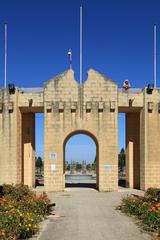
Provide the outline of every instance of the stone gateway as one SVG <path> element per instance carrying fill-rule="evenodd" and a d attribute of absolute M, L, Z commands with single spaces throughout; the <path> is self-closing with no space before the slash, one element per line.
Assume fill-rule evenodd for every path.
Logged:
<path fill-rule="evenodd" d="M 133 188 L 139 188 L 144 190 L 150 187 L 160 187 L 160 89 L 155 89 L 151 90 L 146 88 L 142 89 L 119 89 L 115 82 L 94 70 L 88 70 L 88 78 L 81 86 L 74 80 L 74 72 L 69 70 L 50 80 L 44 84 L 44 88 L 17 88 L 13 92 L 11 88 L 5 89 L 0 89 L 0 185 L 6 183 L 23 183 L 28 185 L 33 188 L 35 184 L 35 113 L 44 113 L 44 187 L 46 191 L 63 191 L 65 187 L 65 176 L 64 169 L 65 155 L 64 151 L 67 140 L 72 136 L 78 133 L 83 133 L 92 137 L 96 144 L 97 150 L 97 189 L 100 191 L 118 191 L 118 112 L 126 113 L 126 149 L 127 157 L 126 164 L 127 186 Z"/>

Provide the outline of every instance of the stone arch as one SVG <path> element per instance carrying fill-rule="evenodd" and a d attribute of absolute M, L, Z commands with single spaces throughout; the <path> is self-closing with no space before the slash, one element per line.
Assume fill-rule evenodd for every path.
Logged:
<path fill-rule="evenodd" d="M 79 134 L 83 134 L 89 136 L 94 142 L 96 146 L 96 167 L 97 165 L 96 172 L 96 187 L 99 191 L 99 143 L 97 138 L 94 134 L 89 131 L 81 129 L 82 130 L 76 130 L 69 133 L 65 138 L 63 142 L 63 172 L 65 175 L 65 148 L 67 143 L 70 138 L 74 136 Z"/>

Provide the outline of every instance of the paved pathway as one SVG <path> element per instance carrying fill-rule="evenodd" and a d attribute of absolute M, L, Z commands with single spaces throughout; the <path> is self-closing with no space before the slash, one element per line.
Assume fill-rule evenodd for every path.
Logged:
<path fill-rule="evenodd" d="M 85 189 L 82 191 L 75 189 L 73 191 L 69 191 L 62 193 L 52 193 L 50 196 L 55 203 L 56 201 L 55 215 L 51 216 L 38 239 L 43 240 L 98 240 L 147 240 L 152 239 L 146 234 L 142 233 L 134 223 L 133 219 L 130 218 L 123 214 L 119 211 L 115 210 L 115 206 L 117 206 L 121 198 L 127 192 L 109 193 L 101 193 L 94 190 L 89 190 Z"/>

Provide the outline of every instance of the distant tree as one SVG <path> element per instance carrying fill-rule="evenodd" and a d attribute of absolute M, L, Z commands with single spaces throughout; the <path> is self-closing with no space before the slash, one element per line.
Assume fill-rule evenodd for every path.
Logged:
<path fill-rule="evenodd" d="M 92 171 L 95 171 L 96 169 L 97 160 L 97 156 L 95 156 L 95 158 L 91 166 Z"/>
<path fill-rule="evenodd" d="M 119 169 L 122 171 L 126 163 L 126 154 L 124 148 L 122 148 L 118 156 L 118 161 Z"/>
<path fill-rule="evenodd" d="M 82 164 L 77 162 L 76 165 L 76 171 L 78 171 L 82 170 Z"/>
<path fill-rule="evenodd" d="M 89 171 L 91 171 L 92 167 L 92 165 L 90 163 L 86 165 L 86 169 Z"/>
<path fill-rule="evenodd" d="M 40 157 L 36 158 L 36 167 L 40 174 L 41 174 L 43 167 L 43 162 L 41 157 L 39 156 Z"/>
<path fill-rule="evenodd" d="M 71 165 L 69 163 L 67 164 L 65 169 L 68 171 L 70 171 L 71 167 Z"/>

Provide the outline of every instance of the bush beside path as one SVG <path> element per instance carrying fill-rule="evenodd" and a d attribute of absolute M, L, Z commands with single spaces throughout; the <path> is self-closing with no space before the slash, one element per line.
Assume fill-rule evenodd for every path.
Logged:
<path fill-rule="evenodd" d="M 3 185 L 1 189 L 0 196 L 0 240 L 10 240 L 25 239 L 30 237 L 34 234 L 39 230 L 39 223 L 46 217 L 48 209 L 49 200 L 46 194 L 44 193 L 40 195 L 30 190 L 28 186 L 20 185 Z"/>
<path fill-rule="evenodd" d="M 119 209 L 123 212 L 128 214 L 129 215 L 136 216 L 136 218 L 140 220 L 139 222 L 143 229 L 146 231 L 150 232 L 152 236 L 156 239 L 160 239 L 160 189 L 159 189 L 150 188 L 146 191 L 144 196 L 140 196 L 136 194 L 133 194 L 129 196 L 124 197 L 121 203 L 117 209 Z"/>

